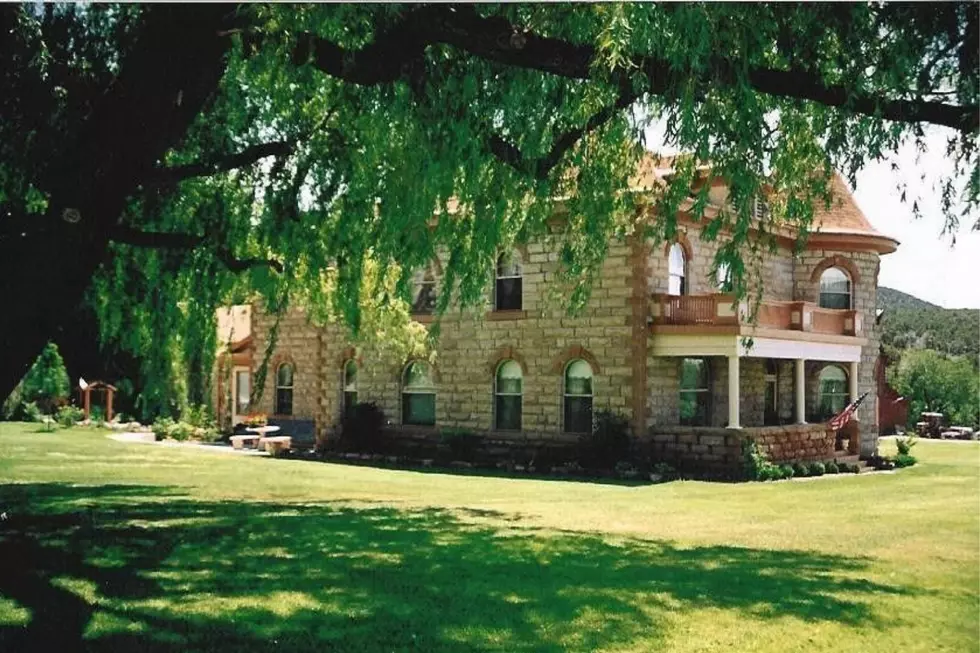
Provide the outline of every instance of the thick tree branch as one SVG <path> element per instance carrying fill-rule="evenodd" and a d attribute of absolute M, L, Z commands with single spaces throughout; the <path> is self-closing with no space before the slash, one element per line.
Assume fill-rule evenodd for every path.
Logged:
<path fill-rule="evenodd" d="M 404 78 L 410 69 L 422 59 L 428 46 L 438 44 L 450 45 L 485 60 L 576 79 L 587 79 L 592 77 L 595 48 L 587 44 L 577 44 L 524 31 L 501 17 L 481 17 L 473 7 L 439 5 L 408 11 L 401 21 L 360 50 L 348 50 L 315 35 L 301 35 L 293 58 L 296 63 L 311 62 L 325 73 L 358 85 L 372 85 L 388 83 Z M 756 67 L 748 71 L 748 82 L 759 92 L 779 97 L 801 99 L 839 108 L 850 113 L 909 123 L 926 122 L 950 127 L 965 132 L 975 131 L 980 123 L 978 106 L 964 106 L 920 99 L 885 99 L 875 93 L 838 85 L 826 85 L 818 74 L 799 69 L 783 70 Z M 654 55 L 636 55 L 632 62 L 647 75 L 649 92 L 660 95 L 669 89 L 669 81 L 682 73 L 673 69 L 669 61 Z M 718 58 L 710 68 L 723 79 L 734 80 L 734 62 Z"/>
<path fill-rule="evenodd" d="M 154 170 L 149 179 L 153 183 L 161 184 L 177 182 L 192 177 L 206 176 L 239 168 L 252 164 L 264 158 L 272 156 L 288 156 L 294 152 L 297 144 L 295 138 L 252 145 L 237 153 L 230 154 L 211 161 L 195 163 L 170 167 L 159 167 Z"/>
<path fill-rule="evenodd" d="M 113 242 L 124 243 L 135 247 L 186 250 L 190 250 L 208 245 L 208 240 L 206 236 L 182 233 L 168 232 L 151 232 L 134 229 L 127 227 L 117 226 L 110 233 L 110 238 Z M 255 267 L 265 266 L 273 268 L 278 272 L 282 273 L 284 268 L 281 262 L 275 259 L 249 258 L 242 259 L 235 257 L 227 246 L 217 245 L 213 250 L 216 257 L 228 269 L 233 272 L 240 272 Z"/>

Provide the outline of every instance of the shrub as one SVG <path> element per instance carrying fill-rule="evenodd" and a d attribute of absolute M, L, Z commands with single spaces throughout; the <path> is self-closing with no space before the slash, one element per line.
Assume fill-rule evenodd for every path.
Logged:
<path fill-rule="evenodd" d="M 810 470 L 808 466 L 801 462 L 798 462 L 793 465 L 794 472 L 794 476 L 799 477 L 806 477 L 810 475 Z"/>
<path fill-rule="evenodd" d="M 750 480 L 778 480 L 781 476 L 781 472 L 771 463 L 766 455 L 759 450 L 758 446 L 752 439 L 743 441 L 743 464 L 746 477 Z"/>
<path fill-rule="evenodd" d="M 679 473 L 674 467 L 667 463 L 663 462 L 657 462 L 651 469 L 651 474 L 658 476 L 664 481 L 674 480 L 679 477 Z"/>
<path fill-rule="evenodd" d="M 341 422 L 341 444 L 344 449 L 352 452 L 375 453 L 379 452 L 383 441 L 383 429 L 386 420 L 383 411 L 374 403 L 370 402 L 356 403 L 344 415 Z"/>
<path fill-rule="evenodd" d="M 57 410 L 56 417 L 57 422 L 64 428 L 68 428 L 84 418 L 84 411 L 79 407 L 71 405 L 64 405 Z"/>
<path fill-rule="evenodd" d="M 156 440 L 159 441 L 171 437 L 171 432 L 175 424 L 173 420 L 168 417 L 164 417 L 156 419 L 151 428 Z"/>
<path fill-rule="evenodd" d="M 915 465 L 917 461 L 915 457 L 907 453 L 900 453 L 894 457 L 894 466 L 900 468 L 909 467 Z"/>
<path fill-rule="evenodd" d="M 825 469 L 827 474 L 836 474 L 840 472 L 840 469 L 837 463 L 832 461 L 827 463 Z"/>
<path fill-rule="evenodd" d="M 602 469 L 613 469 L 617 462 L 630 460 L 632 452 L 632 440 L 629 430 L 629 423 L 626 417 L 607 410 L 599 410 L 594 413 L 592 432 L 581 436 L 579 443 L 579 462 L 584 468 L 593 470 Z"/>
<path fill-rule="evenodd" d="M 913 436 L 903 438 L 898 436 L 895 440 L 896 447 L 899 455 L 904 456 L 910 456 L 910 452 L 917 442 L 917 439 Z"/>
<path fill-rule="evenodd" d="M 453 460 L 473 462 L 484 438 L 466 429 L 456 428 L 441 429 L 440 436 L 440 442 L 447 447 Z"/>
<path fill-rule="evenodd" d="M 822 476 L 826 471 L 825 465 L 820 462 L 814 462 L 809 465 L 810 476 Z"/>
<path fill-rule="evenodd" d="M 92 406 L 90 409 L 90 421 L 100 426 L 104 424 L 105 420 L 105 412 L 102 406 Z"/>
<path fill-rule="evenodd" d="M 22 416 L 25 421 L 32 422 L 41 422 L 43 418 L 43 413 L 36 403 L 32 401 L 28 401 L 23 404 Z"/>
<path fill-rule="evenodd" d="M 25 376 L 22 382 L 22 390 L 24 401 L 35 402 L 46 413 L 51 413 L 59 402 L 66 400 L 69 394 L 69 379 L 64 364 L 57 347 L 54 343 L 48 343 Z"/>
<path fill-rule="evenodd" d="M 793 466 L 788 464 L 785 464 L 780 466 L 782 478 L 790 479 L 794 477 L 795 473 Z"/>

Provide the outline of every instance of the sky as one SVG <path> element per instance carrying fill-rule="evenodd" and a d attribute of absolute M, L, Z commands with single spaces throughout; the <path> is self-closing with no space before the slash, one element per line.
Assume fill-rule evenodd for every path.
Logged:
<path fill-rule="evenodd" d="M 859 206 L 875 228 L 901 242 L 896 252 L 882 257 L 878 285 L 896 289 L 947 308 L 980 308 L 980 232 L 970 231 L 978 216 L 962 219 L 953 245 L 951 236 L 941 236 L 944 221 L 938 191 L 933 189 L 933 183 L 943 171 L 951 167 L 945 159 L 945 134 L 936 129 L 927 134 L 927 150 L 917 163 L 913 145 L 903 148 L 889 160 L 868 165 L 858 176 L 854 196 Z M 908 185 L 907 203 L 902 203 L 895 185 L 904 179 Z M 914 219 L 910 202 L 917 194 L 922 212 L 921 218 Z M 898 164 L 899 170 L 891 171 L 891 161 Z"/>
<path fill-rule="evenodd" d="M 892 288 L 946 308 L 980 308 L 980 232 L 970 231 L 979 216 L 962 217 L 954 245 L 950 235 L 942 236 L 944 222 L 939 193 L 933 186 L 943 172 L 952 169 L 945 156 L 947 130 L 939 128 L 926 128 L 926 151 L 917 160 L 915 148 L 911 143 L 883 162 L 869 163 L 858 175 L 854 196 L 859 207 L 877 230 L 900 241 L 897 252 L 882 257 L 878 285 Z M 646 143 L 648 148 L 664 154 L 675 153 L 674 149 L 664 146 L 664 128 L 657 120 L 646 129 Z M 918 198 L 922 218 L 913 218 L 912 201 Z M 906 203 L 901 202 L 901 195 L 897 188 L 902 181 L 907 184 Z M 897 171 L 890 169 L 893 160 L 899 166 Z"/>

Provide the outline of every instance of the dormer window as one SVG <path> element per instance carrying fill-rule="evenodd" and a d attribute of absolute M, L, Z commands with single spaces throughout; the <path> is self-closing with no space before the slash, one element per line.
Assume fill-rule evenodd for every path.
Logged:
<path fill-rule="evenodd" d="M 669 274 L 668 283 L 668 294 L 673 295 L 683 295 L 687 293 L 686 278 L 687 261 L 684 249 L 680 243 L 674 243 L 669 250 L 669 259 L 668 270 Z"/>
<path fill-rule="evenodd" d="M 514 253 L 505 253 L 498 256 L 496 268 L 496 278 L 494 298 L 494 309 L 498 311 L 513 310 L 522 310 L 522 267 L 520 259 Z"/>

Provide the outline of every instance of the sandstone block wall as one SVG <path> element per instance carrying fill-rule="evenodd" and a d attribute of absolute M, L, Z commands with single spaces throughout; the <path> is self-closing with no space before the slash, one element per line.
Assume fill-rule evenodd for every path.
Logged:
<path fill-rule="evenodd" d="M 783 463 L 805 461 L 829 461 L 835 457 L 835 432 L 828 429 L 822 424 L 776 426 L 742 429 L 743 437 L 748 437 L 755 441 L 760 451 L 766 454 L 773 463 Z"/>
<path fill-rule="evenodd" d="M 862 336 L 867 339 L 867 344 L 862 347 L 858 384 L 860 392 L 871 391 L 859 409 L 858 416 L 861 426 L 861 456 L 867 456 L 876 452 L 878 435 L 875 366 L 880 348 L 880 336 L 875 320 L 878 279 L 880 260 L 878 254 L 867 252 L 852 252 L 828 250 L 806 250 L 798 258 L 794 270 L 794 299 L 817 303 L 819 299 L 819 280 L 812 279 L 815 269 L 835 259 L 845 269 L 850 268 L 857 271 L 858 279 L 852 279 L 852 307 L 860 313 L 862 324 Z M 808 370 L 807 381 L 811 389 L 816 387 Z M 812 409 L 809 401 L 816 396 L 808 392 L 808 410 Z M 848 366 L 844 363 L 843 368 L 848 372 Z"/>

